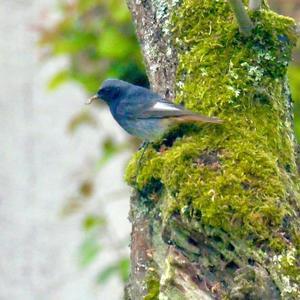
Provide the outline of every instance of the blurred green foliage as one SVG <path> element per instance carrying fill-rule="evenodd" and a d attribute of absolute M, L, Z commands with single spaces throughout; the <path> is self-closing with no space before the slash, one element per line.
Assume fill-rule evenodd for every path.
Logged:
<path fill-rule="evenodd" d="M 94 94 L 103 80 L 110 77 L 122 79 L 143 86 L 149 86 L 143 63 L 139 45 L 134 30 L 130 15 L 124 0 L 77 0 L 69 1 L 65 0 L 58 2 L 57 12 L 59 16 L 58 21 L 50 26 L 46 26 L 46 22 L 40 27 L 39 44 L 46 52 L 48 58 L 63 56 L 68 59 L 68 65 L 63 69 L 58 71 L 49 82 L 48 87 L 52 90 L 69 81 L 77 82 L 89 94 Z M 101 252 L 108 247 L 104 241 L 109 231 L 109 225 L 104 214 L 96 215 L 89 214 L 84 218 L 82 226 L 84 233 L 84 237 L 79 249 L 79 263 L 82 268 L 87 267 L 100 257 Z M 118 276 L 123 284 L 127 281 L 129 274 L 129 258 L 124 255 L 124 248 L 127 248 L 128 242 L 114 241 L 114 237 L 110 237 L 113 249 L 117 255 L 115 260 L 100 270 L 95 280 L 99 284 L 104 284 L 114 276 Z M 94 195 L 94 178 L 86 178 L 80 184 L 77 190 L 63 209 L 64 216 L 82 209 L 86 200 Z M 95 168 L 98 172 L 114 157 L 121 152 L 128 149 L 137 143 L 131 140 L 118 144 L 112 137 L 108 136 L 101 142 L 102 154 L 97 160 Z M 99 125 L 96 119 L 89 110 L 82 109 L 77 115 L 73 116 L 68 125 L 68 132 L 73 135 L 80 126 L 85 125 L 97 128 Z"/>
<path fill-rule="evenodd" d="M 103 215 L 89 214 L 84 219 L 82 225 L 85 235 L 79 249 L 79 260 L 80 266 L 84 268 L 87 267 L 95 261 L 99 256 L 105 245 L 103 242 L 102 238 L 109 235 L 108 225 L 109 225 L 106 219 Z M 125 244 L 121 241 L 115 240 L 114 236 L 109 236 L 110 246 L 116 250 L 118 254 L 114 261 L 108 264 L 102 269 L 97 273 L 95 280 L 100 286 L 106 283 L 114 276 L 118 276 L 121 282 L 124 284 L 126 283 L 129 277 L 130 262 L 128 257 L 123 254 L 122 248 L 128 245 L 127 239 Z"/>
<path fill-rule="evenodd" d="M 103 248 L 101 241 L 101 235 L 105 234 L 105 229 L 107 225 L 107 221 L 104 216 L 100 215 L 93 214 L 89 214 L 84 218 L 82 226 L 85 232 L 85 236 L 80 246 L 79 253 L 79 262 L 81 267 L 86 267 L 92 263 L 99 255 Z"/>
<path fill-rule="evenodd" d="M 67 56 L 69 60 L 69 64 L 65 69 L 61 70 L 53 77 L 49 83 L 49 89 L 55 89 L 63 83 L 70 80 L 80 83 L 88 93 L 95 93 L 100 85 L 101 81 L 109 77 L 113 77 L 126 80 L 136 84 L 147 86 L 148 82 L 146 77 L 139 46 L 136 37 L 129 13 L 124 0 L 76 0 L 71 2 L 63 1 L 59 3 L 58 10 L 61 17 L 59 21 L 49 28 L 45 26 L 41 27 L 41 32 L 39 42 L 40 46 L 47 48 L 48 53 L 51 57 L 60 56 Z"/>
<path fill-rule="evenodd" d="M 127 257 L 125 257 L 120 259 L 114 263 L 109 265 L 100 272 L 97 277 L 97 282 L 100 284 L 104 284 L 113 276 L 117 273 L 125 285 L 129 278 L 129 274 L 128 271 L 130 267 L 130 263 Z"/>
<path fill-rule="evenodd" d="M 84 124 L 84 125 L 88 125 L 92 127 L 97 127 L 98 124 L 96 118 L 87 111 L 86 110 L 82 110 L 79 114 L 76 115 L 69 121 L 68 128 L 67 128 L 69 133 L 73 134 L 78 128 L 79 127 Z"/>
<path fill-rule="evenodd" d="M 294 118 L 295 130 L 298 141 L 299 143 L 300 141 L 300 65 L 294 62 L 289 68 L 288 73 L 290 88 L 291 88 L 292 98 L 294 102 Z"/>
<path fill-rule="evenodd" d="M 294 51 L 294 55 L 293 60 L 289 68 L 288 73 L 289 81 L 292 94 L 292 98 L 294 102 L 294 119 L 296 136 L 300 144 L 300 43 L 298 40 L 298 46 Z M 270 5 L 273 10 L 280 13 L 294 18 L 298 23 L 300 20 L 300 0 L 269 0 Z"/>

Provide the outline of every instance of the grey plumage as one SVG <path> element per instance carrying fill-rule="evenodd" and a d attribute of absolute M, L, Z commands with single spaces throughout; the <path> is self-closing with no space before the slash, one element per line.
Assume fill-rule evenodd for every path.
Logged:
<path fill-rule="evenodd" d="M 161 136 L 173 125 L 179 123 L 194 122 L 209 123 L 221 123 L 222 121 L 217 118 L 213 118 L 189 111 L 182 106 L 174 104 L 164 99 L 157 94 L 148 89 L 131 84 L 127 82 L 115 79 L 107 79 L 102 85 L 97 94 L 97 98 L 104 100 L 108 105 L 113 116 L 120 126 L 129 133 L 142 139 L 151 140 L 157 139 Z"/>

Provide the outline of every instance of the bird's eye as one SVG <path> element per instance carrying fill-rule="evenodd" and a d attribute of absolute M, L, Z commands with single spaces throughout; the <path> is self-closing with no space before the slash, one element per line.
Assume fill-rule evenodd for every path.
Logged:
<path fill-rule="evenodd" d="M 110 92 L 110 88 L 109 87 L 105 87 L 101 89 L 100 92 L 105 94 L 109 92 Z"/>

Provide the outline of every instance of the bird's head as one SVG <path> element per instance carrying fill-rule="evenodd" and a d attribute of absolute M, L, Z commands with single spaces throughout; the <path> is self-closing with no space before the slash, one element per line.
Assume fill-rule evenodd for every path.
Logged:
<path fill-rule="evenodd" d="M 92 101 L 97 99 L 102 100 L 109 104 L 115 100 L 117 100 L 123 95 L 124 95 L 130 86 L 130 84 L 121 80 L 115 79 L 108 79 L 103 82 L 103 83 L 98 91 L 96 95 L 91 98 L 89 103 L 93 102 Z"/>

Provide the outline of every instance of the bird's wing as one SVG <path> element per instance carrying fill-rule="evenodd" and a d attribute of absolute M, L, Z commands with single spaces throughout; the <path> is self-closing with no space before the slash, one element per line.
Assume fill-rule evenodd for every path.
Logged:
<path fill-rule="evenodd" d="M 219 118 L 209 117 L 196 113 L 187 110 L 182 106 L 174 104 L 165 100 L 161 100 L 155 102 L 155 103 L 143 111 L 138 117 L 138 119 L 147 119 L 145 118 L 160 119 L 171 118 L 175 121 L 180 122 L 194 122 L 217 123 L 223 123 Z"/>
<path fill-rule="evenodd" d="M 121 116 L 128 118 L 138 119 L 143 112 L 151 109 L 155 103 L 161 99 L 160 96 L 147 89 L 140 87 L 135 86 L 134 88 L 127 92 L 126 97 L 122 97 L 116 108 L 116 113 Z"/>
<path fill-rule="evenodd" d="M 207 117 L 203 115 L 186 110 L 183 106 L 177 105 L 162 98 L 157 94 L 147 89 L 140 87 L 135 87 L 134 89 L 127 93 L 126 97 L 121 100 L 116 109 L 116 113 L 127 118 L 138 119 L 171 119 L 177 122 L 194 122 L 217 123 L 223 122 L 220 119 Z"/>

